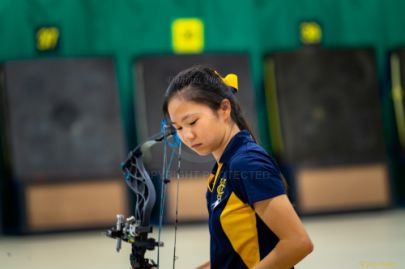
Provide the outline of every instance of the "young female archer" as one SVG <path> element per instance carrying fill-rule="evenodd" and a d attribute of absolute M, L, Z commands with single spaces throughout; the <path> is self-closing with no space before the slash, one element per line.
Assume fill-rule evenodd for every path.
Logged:
<path fill-rule="evenodd" d="M 208 188 L 206 196 L 209 215 L 210 247 L 210 260 L 198 268 L 226 269 L 259 268 L 290 269 L 313 250 L 313 245 L 304 227 L 287 197 L 279 169 L 269 154 L 255 142 L 251 131 L 243 116 L 235 95 L 237 91 L 237 78 L 234 74 L 223 78 L 214 70 L 204 66 L 195 66 L 181 72 L 173 78 L 166 92 L 163 108 L 164 115 L 175 128 L 182 142 L 201 156 L 212 154 L 216 161 L 208 181 Z"/>

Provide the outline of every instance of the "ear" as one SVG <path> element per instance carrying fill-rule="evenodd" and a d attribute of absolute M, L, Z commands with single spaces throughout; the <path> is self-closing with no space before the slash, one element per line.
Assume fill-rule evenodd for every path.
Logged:
<path fill-rule="evenodd" d="M 221 102 L 221 103 L 220 107 L 219 112 L 225 121 L 227 121 L 231 116 L 231 104 L 229 100 L 229 99 L 224 98 Z"/>

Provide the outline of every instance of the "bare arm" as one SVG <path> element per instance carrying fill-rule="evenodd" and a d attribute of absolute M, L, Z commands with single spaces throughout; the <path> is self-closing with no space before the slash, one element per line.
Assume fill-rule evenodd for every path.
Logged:
<path fill-rule="evenodd" d="M 278 237 L 279 241 L 273 250 L 261 261 L 253 269 L 271 268 L 274 269 L 290 269 L 306 256 L 313 251 L 313 245 L 303 225 L 292 206 L 287 196 L 285 195 L 281 195 L 273 198 L 257 202 L 254 205 L 255 210 L 259 216 L 266 224 Z"/>
<path fill-rule="evenodd" d="M 207 262 L 203 264 L 196 268 L 197 269 L 210 269 L 210 261 L 207 261 Z"/>

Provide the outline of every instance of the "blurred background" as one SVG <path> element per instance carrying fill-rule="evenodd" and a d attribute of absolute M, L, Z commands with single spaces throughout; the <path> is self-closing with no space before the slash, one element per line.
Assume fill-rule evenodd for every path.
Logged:
<path fill-rule="evenodd" d="M 405 2 L 401 0 L 251 0 L 194 1 L 172 0 L 147 1 L 143 0 L 58 0 L 0 0 L 0 268 L 89 268 L 129 268 L 130 245 L 126 244 L 118 255 L 114 251 L 115 243 L 102 233 L 115 224 L 117 213 L 132 215 L 135 205 L 134 196 L 124 183 L 120 166 L 130 150 L 160 130 L 162 118 L 161 108 L 164 92 L 171 78 L 181 70 L 196 64 L 207 64 L 222 74 L 235 73 L 239 78 L 238 98 L 260 144 L 276 158 L 289 184 L 289 196 L 314 241 L 316 251 L 296 268 L 405 268 L 405 260 L 401 252 L 405 249 L 405 100 L 403 86 L 405 82 Z M 209 259 L 209 240 L 205 199 L 206 179 L 213 163 L 212 157 L 200 158 L 183 148 L 179 197 L 178 268 L 193 268 Z M 177 189 L 175 184 L 168 184 L 165 206 L 161 268 L 171 267 Z M 161 171 L 163 148 L 156 146 L 145 154 L 144 162 L 149 171 Z M 160 206 L 155 206 L 152 221 L 156 225 Z M 159 188 L 160 177 L 158 172 L 151 177 Z"/>

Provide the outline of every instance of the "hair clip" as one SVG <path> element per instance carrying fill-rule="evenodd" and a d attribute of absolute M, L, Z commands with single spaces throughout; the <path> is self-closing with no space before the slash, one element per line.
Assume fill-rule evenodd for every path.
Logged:
<path fill-rule="evenodd" d="M 236 93 L 238 90 L 238 78 L 236 74 L 231 73 L 223 77 L 215 70 L 214 69 L 215 74 L 222 79 L 223 82 L 229 87 L 230 87 L 233 94 L 237 94 Z"/>

